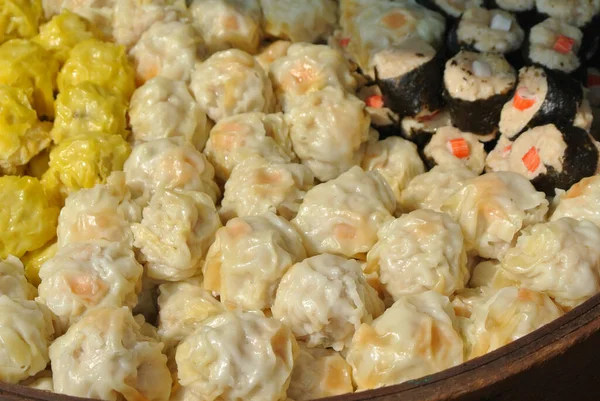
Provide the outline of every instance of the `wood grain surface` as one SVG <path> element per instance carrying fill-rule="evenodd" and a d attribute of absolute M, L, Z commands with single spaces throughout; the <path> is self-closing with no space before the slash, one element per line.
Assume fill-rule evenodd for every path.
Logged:
<path fill-rule="evenodd" d="M 517 400 L 534 401 L 600 401 L 600 298 L 599 294 L 548 325 L 496 351 L 448 370 L 413 381 L 380 389 L 324 399 L 322 401 L 440 401 L 444 400 L 461 401 L 513 401 Z M 69 397 L 18 386 L 0 383 L 0 401 L 81 401 L 81 398 Z"/>

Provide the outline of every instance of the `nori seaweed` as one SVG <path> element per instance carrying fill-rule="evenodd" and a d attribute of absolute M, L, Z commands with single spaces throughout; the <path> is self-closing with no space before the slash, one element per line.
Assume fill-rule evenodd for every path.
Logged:
<path fill-rule="evenodd" d="M 450 22 L 457 19 L 458 18 L 449 14 L 440 7 L 435 1 L 436 0 L 416 0 L 417 3 L 431 10 L 439 13 L 449 22 Z"/>
<path fill-rule="evenodd" d="M 503 106 L 512 96 L 514 91 L 514 87 L 505 93 L 498 94 L 487 98 L 474 101 L 467 101 L 452 97 L 444 88 L 444 96 L 447 101 L 450 113 L 452 124 L 462 131 L 469 132 L 480 135 L 487 135 L 497 131 L 500 118 L 500 114 Z"/>
<path fill-rule="evenodd" d="M 533 127 L 552 123 L 556 125 L 567 126 L 572 125 L 579 107 L 583 99 L 583 90 L 581 84 L 564 72 L 550 70 L 541 66 L 546 76 L 548 88 L 546 96 L 539 110 L 527 124 L 522 132 Z"/>
<path fill-rule="evenodd" d="M 480 140 L 480 142 L 484 145 L 484 149 L 486 153 L 489 153 L 495 148 L 500 136 L 499 132 L 494 135 L 494 138 L 487 141 Z"/>
<path fill-rule="evenodd" d="M 599 157 L 598 150 L 585 130 L 577 127 L 569 126 L 559 127 L 557 124 L 557 128 L 561 131 L 564 140 L 567 145 L 563 158 L 563 171 L 559 172 L 551 166 L 546 166 L 547 172 L 536 177 L 531 181 L 536 189 L 545 193 L 549 196 L 555 196 L 555 188 L 567 190 L 573 185 L 585 177 L 591 176 L 595 174 L 598 167 Z"/>
<path fill-rule="evenodd" d="M 418 149 L 423 149 L 430 141 L 435 132 L 433 132 L 423 129 L 413 130 L 409 133 L 402 129 L 402 137 L 416 144 Z"/>
<path fill-rule="evenodd" d="M 530 29 L 534 25 L 542 21 L 545 17 L 538 13 L 536 9 L 535 5 L 529 10 L 524 11 L 520 12 L 516 12 L 511 10 L 506 10 L 514 14 L 520 26 L 526 31 Z M 499 6 L 495 0 L 486 0 L 485 7 L 489 9 L 504 9 Z"/>
<path fill-rule="evenodd" d="M 600 23 L 600 14 L 596 14 L 588 24 L 581 28 L 583 34 L 583 38 L 581 47 L 580 52 L 580 57 L 585 61 L 591 61 L 598 52 L 600 45 L 600 28 L 598 27 Z"/>
<path fill-rule="evenodd" d="M 375 68 L 375 79 L 382 93 L 385 105 L 395 112 L 401 117 L 414 116 L 426 108 L 430 111 L 435 111 L 443 106 L 443 100 L 441 95 L 443 83 L 443 51 L 438 51 L 432 59 L 415 69 L 400 77 L 381 79 L 378 78 L 377 70 Z"/>
<path fill-rule="evenodd" d="M 379 125 L 371 124 L 372 128 L 378 131 L 380 140 L 384 139 L 391 136 L 398 136 L 403 137 L 401 129 L 397 123 L 393 123 L 391 124 L 383 125 Z"/>

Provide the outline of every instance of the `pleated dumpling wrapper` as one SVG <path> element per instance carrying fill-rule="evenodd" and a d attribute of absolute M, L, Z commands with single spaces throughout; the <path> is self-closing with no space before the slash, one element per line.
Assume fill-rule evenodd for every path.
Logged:
<path fill-rule="evenodd" d="M 383 312 L 384 306 L 377 293 L 366 281 L 358 261 L 329 254 L 322 254 L 304 260 L 292 266 L 283 277 L 277 291 L 272 311 L 273 315 L 292 329 L 296 338 L 307 343 L 308 347 L 330 347 L 339 352 L 349 345 L 353 335 L 362 323 L 369 323 Z"/>
<path fill-rule="evenodd" d="M 166 190 L 158 189 L 151 198 L 149 204 L 144 208 L 141 222 L 132 224 L 132 230 L 135 240 L 134 244 L 139 250 L 138 258 L 144 264 L 148 276 L 153 279 L 171 281 L 178 281 L 200 274 L 203 262 L 209 247 L 214 240 L 216 231 L 222 226 L 214 203 L 208 194 L 197 191 L 175 190 Z"/>
<path fill-rule="evenodd" d="M 514 279 L 530 289 L 546 293 L 558 304 L 568 310 L 580 304 L 600 291 L 600 230 L 596 225 L 586 220 L 580 221 L 567 217 L 550 222 L 537 224 L 527 228 L 521 233 L 514 246 L 509 249 L 501 259 L 501 267 L 510 279 Z"/>
<path fill-rule="evenodd" d="M 301 237 L 292 225 L 283 218 L 269 212 L 262 215 L 231 219 L 223 228 L 217 230 L 215 242 L 210 246 L 203 269 L 205 279 L 204 287 L 219 294 L 221 302 L 229 309 L 256 310 L 266 309 L 272 306 L 280 280 L 292 265 L 306 258 L 306 254 Z"/>
<path fill-rule="evenodd" d="M 33 300 L 36 294 L 35 288 L 30 284 L 26 278 L 23 263 L 17 258 L 11 255 L 10 255 L 5 259 L 0 261 L 0 294 L 5 295 L 13 299 Z"/>
<path fill-rule="evenodd" d="M 59 248 L 69 243 L 96 240 L 104 240 L 123 243 L 129 246 L 133 246 L 133 235 L 129 224 L 140 221 L 141 217 L 141 208 L 131 200 L 131 196 L 125 182 L 124 172 L 116 171 L 109 176 L 105 184 L 98 184 L 91 188 L 71 193 L 67 198 L 59 216 L 57 233 Z"/>
<path fill-rule="evenodd" d="M 237 310 L 224 312 L 208 319 L 179 345 L 176 352 L 176 358 L 179 383 L 182 387 L 180 391 L 189 392 L 189 399 L 229 401 L 243 400 L 250 401 L 272 401 L 285 400 L 294 362 L 298 354 L 298 345 L 289 328 L 275 319 L 265 316 L 260 312 L 244 312 Z"/>
<path fill-rule="evenodd" d="M 467 318 L 466 324 L 461 325 L 466 343 L 467 356 L 469 359 L 484 355 L 524 336 L 561 316 L 564 312 L 545 294 L 525 288 L 510 286 L 495 291 L 491 289 L 470 289 L 464 292 L 459 292 L 453 302 L 457 315 Z"/>
<path fill-rule="evenodd" d="M 496 172 L 482 175 L 467 181 L 463 187 L 448 199 L 442 207 L 442 211 L 446 212 L 460 224 L 462 229 L 468 251 L 473 251 L 483 258 L 497 258 L 507 251 L 520 230 L 528 226 L 544 221 L 549 205 L 544 193 L 536 191 L 528 179 L 518 174 L 510 172 Z"/>
<path fill-rule="evenodd" d="M 256 62 L 252 56 L 245 52 L 237 49 L 231 49 L 215 53 L 204 62 L 196 65 L 191 77 L 190 88 L 196 100 L 211 119 L 216 122 L 226 117 L 248 112 L 259 112 L 270 113 L 275 111 L 276 101 L 271 82 L 261 66 Z"/>
<path fill-rule="evenodd" d="M 88 242 L 76 242 L 59 249 L 55 256 L 42 265 L 39 274 L 41 282 L 38 288 L 39 295 L 37 300 L 45 304 L 56 315 L 60 333 L 65 332 L 67 328 L 79 320 L 88 310 L 101 306 L 119 307 L 124 306 L 132 308 L 137 304 L 138 294 L 141 289 L 142 266 L 136 261 L 133 251 L 125 244 L 110 242 L 103 240 L 97 240 Z"/>
<path fill-rule="evenodd" d="M 360 326 L 353 338 L 346 357 L 353 370 L 353 379 L 359 390 L 366 390 L 400 383 L 438 372 L 460 364 L 464 361 L 463 341 L 458 331 L 455 313 L 448 298 L 436 292 L 430 291 L 424 293 L 407 295 L 400 298 L 378 318 L 371 323 L 366 323 Z"/>
<path fill-rule="evenodd" d="M 194 146 L 197 150 L 202 151 L 208 138 L 211 124 L 206 115 L 194 99 L 183 81 L 172 80 L 166 77 L 158 76 L 148 81 L 133 93 L 129 110 L 129 117 L 135 143 L 147 142 L 157 139 L 176 137 L 181 137 Z"/>
<path fill-rule="evenodd" d="M 293 222 L 301 233 L 309 255 L 315 255 L 323 253 L 332 253 L 352 257 L 364 259 L 367 253 L 377 241 L 377 232 L 383 223 L 394 218 L 392 214 L 396 206 L 393 194 L 388 184 L 378 172 L 365 172 L 359 167 L 354 167 L 335 179 L 318 185 L 307 192 L 295 218 Z"/>
<path fill-rule="evenodd" d="M 571 187 L 568 191 L 561 193 L 555 198 L 556 206 L 550 220 L 554 221 L 564 217 L 570 217 L 579 220 L 587 220 L 595 224 L 600 227 L 600 175 L 595 175 L 583 179 Z"/>
<path fill-rule="evenodd" d="M 467 257 L 460 227 L 448 214 L 427 210 L 417 210 L 384 224 L 378 231 L 378 241 L 368 253 L 366 271 L 370 273 L 375 272 L 388 293 L 396 300 L 404 295 L 432 290 L 448 296 L 465 287 L 469 277 L 467 266 Z"/>
<path fill-rule="evenodd" d="M 139 400 L 158 401 L 169 401 L 172 381 L 167 365 L 167 357 L 162 353 L 163 345 L 158 339 L 155 329 L 139 315 L 134 318 L 129 308 L 123 307 L 100 307 L 89 311 L 79 322 L 69 328 L 66 334 L 57 339 L 50 347 L 50 358 L 52 366 L 54 391 L 61 394 L 112 401 L 135 401 Z"/>
<path fill-rule="evenodd" d="M 242 217 L 252 215 L 258 215 L 268 212 L 276 213 L 289 220 L 294 218 L 306 192 L 313 187 L 314 177 L 311 171 L 306 166 L 296 163 L 279 163 L 269 161 L 259 156 L 246 159 L 235 167 L 229 179 L 225 184 L 224 197 L 221 204 L 220 215 L 226 221 L 234 217 Z"/>
<path fill-rule="evenodd" d="M 352 381 L 352 377 L 351 368 L 344 358 L 337 352 L 331 349 L 315 348 L 309 348 L 300 342 L 300 349 L 298 357 L 295 361 L 290 386 L 287 392 L 287 396 L 295 401 L 303 401 L 350 393 L 354 392 Z"/>

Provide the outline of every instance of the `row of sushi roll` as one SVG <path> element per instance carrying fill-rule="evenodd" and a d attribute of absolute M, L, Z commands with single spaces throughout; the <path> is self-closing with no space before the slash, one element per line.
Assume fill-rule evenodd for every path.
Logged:
<path fill-rule="evenodd" d="M 556 189 L 565 190 L 583 178 L 599 171 L 600 107 L 600 70 L 598 44 L 600 29 L 593 29 L 593 25 L 600 21 L 600 1 L 470 1 L 462 2 L 423 0 L 416 2 L 428 8 L 410 8 L 418 5 L 410 2 L 378 2 L 367 9 L 358 7 L 365 0 L 341 1 L 341 30 L 333 35 L 339 46 L 357 65 L 367 82 L 358 92 L 371 116 L 371 123 L 381 137 L 400 136 L 415 143 L 426 166 L 463 164 L 477 174 L 496 171 L 512 171 L 527 177 L 537 189 L 553 197 Z M 405 28 L 404 40 L 394 43 L 394 37 L 389 32 Z M 436 19 L 440 13 L 446 18 L 446 25 Z M 384 40 L 372 40 L 375 33 L 384 36 Z"/>

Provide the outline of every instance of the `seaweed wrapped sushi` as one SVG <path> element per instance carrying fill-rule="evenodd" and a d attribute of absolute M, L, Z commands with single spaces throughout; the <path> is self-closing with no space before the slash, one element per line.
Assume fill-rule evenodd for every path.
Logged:
<path fill-rule="evenodd" d="M 500 133 L 512 140 L 525 130 L 536 126 L 554 123 L 560 125 L 572 125 L 583 100 L 583 89 L 579 83 L 571 77 L 561 72 L 549 70 L 539 66 L 528 66 L 520 69 L 518 83 L 513 97 L 503 105 L 500 115 L 499 127 Z"/>
<path fill-rule="evenodd" d="M 556 188 L 566 190 L 583 178 L 597 174 L 599 153 L 597 145 L 590 135 L 583 129 L 571 126 L 560 126 L 553 124 L 548 124 L 533 128 L 523 133 L 512 143 L 505 167 L 508 170 L 521 174 L 530 180 L 537 190 L 545 192 L 548 196 L 553 196 Z"/>
<path fill-rule="evenodd" d="M 421 151 L 427 144 L 439 128 L 446 126 L 451 125 L 450 116 L 449 112 L 443 109 L 426 116 L 416 117 L 407 117 L 403 118 L 400 124 L 401 134 L 404 138 L 409 140 L 415 143 Z"/>
<path fill-rule="evenodd" d="M 502 55 L 494 53 L 479 53 L 467 51 L 462 51 L 446 62 L 443 79 L 444 85 L 444 93 L 450 113 L 452 124 L 462 131 L 482 135 L 494 134 L 497 130 L 502 107 L 512 96 L 517 79 L 515 70 Z"/>
<path fill-rule="evenodd" d="M 422 114 L 427 115 L 441 108 L 442 104 L 442 78 L 443 64 L 441 56 L 431 45 L 421 39 L 414 39 L 397 46 L 378 52 L 374 57 L 374 65 L 376 82 L 382 92 L 384 104 L 396 113 L 402 117 L 409 116 L 414 116 Z"/>
<path fill-rule="evenodd" d="M 535 0 L 487 0 L 486 5 L 489 9 L 498 8 L 513 13 L 516 17 L 518 22 L 524 29 L 528 29 L 538 21 L 540 17 L 537 13 L 535 6 Z"/>
<path fill-rule="evenodd" d="M 525 33 L 517 21 L 516 17 L 510 12 L 499 9 L 471 8 L 464 12 L 458 21 L 448 34 L 448 48 L 452 53 L 456 53 L 461 49 L 482 52 L 494 52 L 504 54 L 513 53 L 520 49 L 525 37 Z"/>
<path fill-rule="evenodd" d="M 485 168 L 486 154 L 483 144 L 479 140 L 478 136 L 467 132 L 463 132 L 452 126 L 447 126 L 439 128 L 425 147 L 423 151 L 427 165 L 431 168 L 436 165 L 455 167 L 461 165 L 468 168 L 476 174 L 481 174 Z"/>
<path fill-rule="evenodd" d="M 476 7 L 483 7 L 487 1 L 483 0 L 465 0 L 461 1 L 445 0 L 417 0 L 418 3 L 428 8 L 441 14 L 446 18 L 451 20 L 453 19 L 457 19 L 468 9 Z"/>

